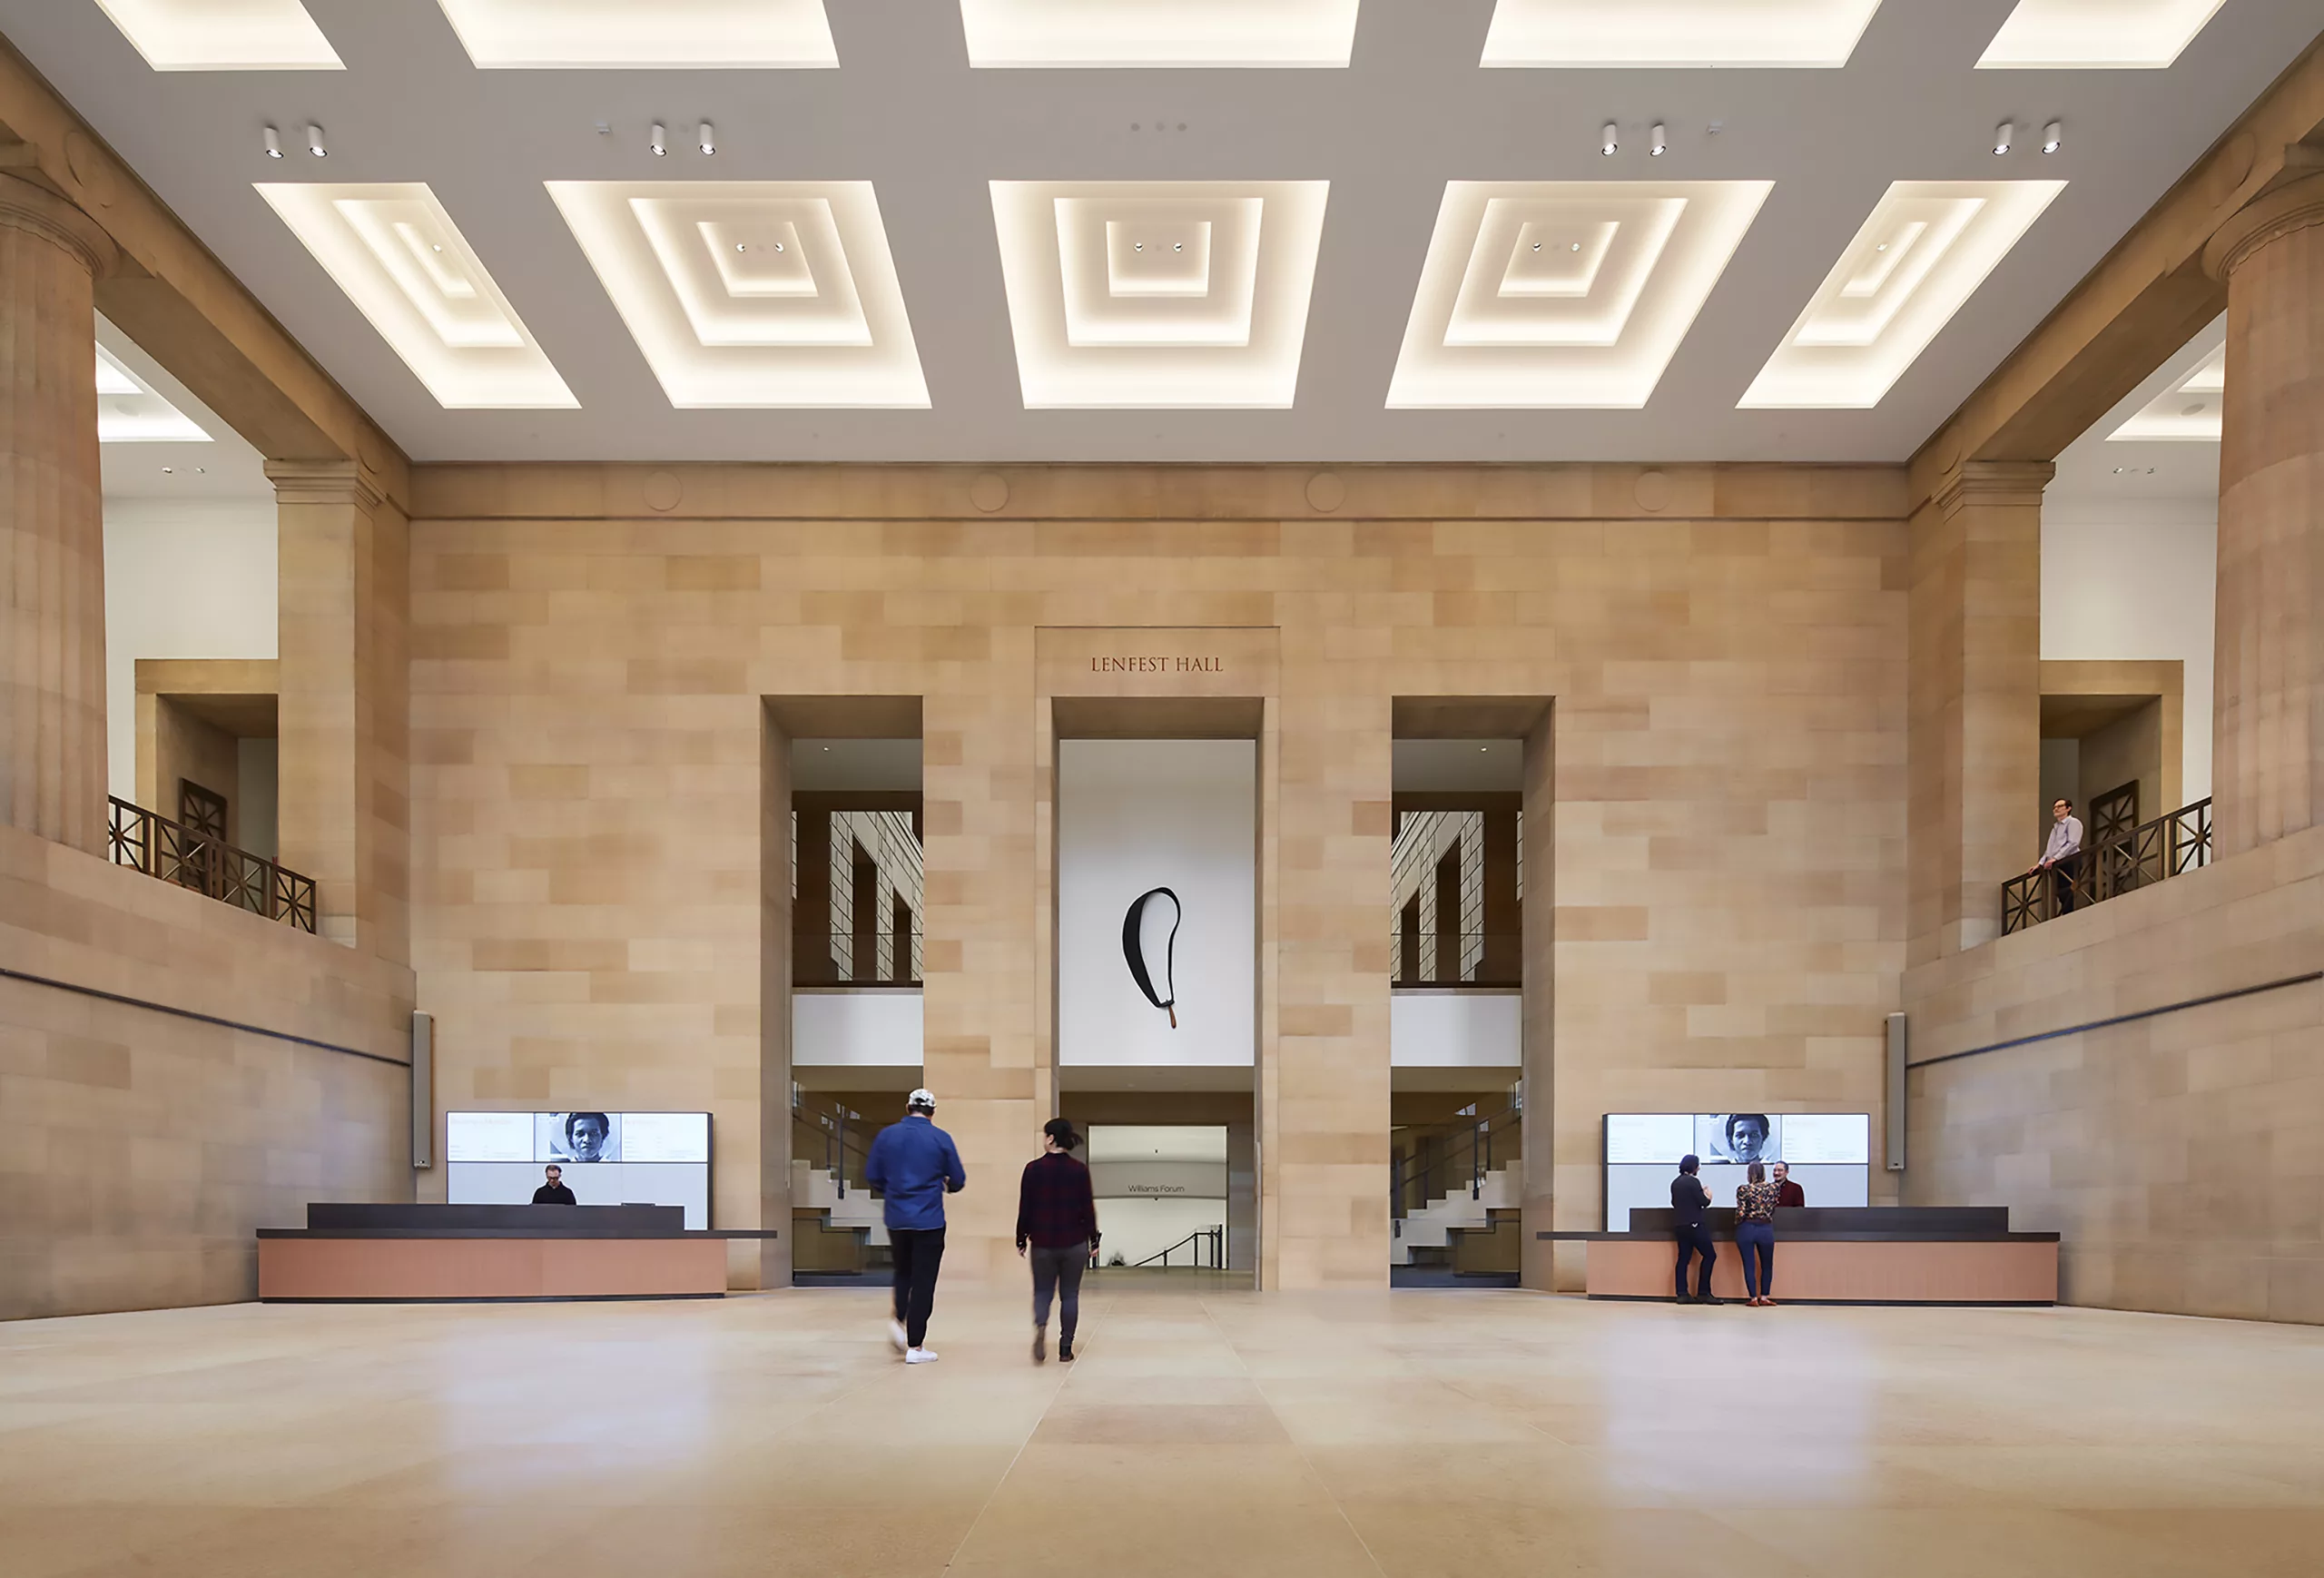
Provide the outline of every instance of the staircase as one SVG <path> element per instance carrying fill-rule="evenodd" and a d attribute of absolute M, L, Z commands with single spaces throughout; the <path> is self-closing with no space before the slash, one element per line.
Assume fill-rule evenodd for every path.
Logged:
<path fill-rule="evenodd" d="M 890 1242 L 883 1218 L 883 1202 L 860 1185 L 850 1188 L 842 1195 L 837 1175 L 802 1158 L 792 1163 L 792 1203 L 794 1210 L 822 1211 L 833 1230 L 868 1229 L 868 1244 L 883 1248 Z"/>
<path fill-rule="evenodd" d="M 1390 1253 L 1391 1265 L 1414 1265 L 1414 1251 L 1450 1251 L 1454 1232 L 1489 1228 L 1492 1212 L 1521 1208 L 1519 1172 L 1522 1164 L 1512 1161 L 1487 1174 L 1472 1188 L 1465 1186 L 1431 1200 L 1427 1206 L 1395 1221 Z"/>

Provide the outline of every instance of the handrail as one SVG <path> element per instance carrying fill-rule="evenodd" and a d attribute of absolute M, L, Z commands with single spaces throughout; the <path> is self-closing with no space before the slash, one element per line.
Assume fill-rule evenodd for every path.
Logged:
<path fill-rule="evenodd" d="M 1466 930 L 1449 934 L 1425 931 L 1410 938 L 1403 930 L 1399 917 L 1390 927 L 1391 987 L 1514 988 L 1522 986 L 1522 933 L 1515 932 Z M 1434 953 L 1433 973 L 1423 952 L 1432 947 Z M 1448 959 L 1445 944 L 1449 940 L 1454 945 Z"/>
<path fill-rule="evenodd" d="M 1171 1246 L 1134 1264 L 1127 1268 L 1138 1268 L 1152 1265 L 1157 1258 L 1163 1262 L 1163 1268 L 1169 1269 L 1167 1257 L 1177 1249 L 1193 1246 L 1195 1257 L 1187 1268 L 1224 1269 L 1224 1254 L 1225 1228 L 1221 1225 L 1196 1230 Z M 1201 1257 L 1203 1242 L 1208 1242 L 1212 1260 L 1206 1268 Z"/>
<path fill-rule="evenodd" d="M 2005 936 L 2051 920 L 2073 908 L 2084 907 L 2209 864 L 2213 852 L 2211 801 L 2208 797 L 2143 824 L 2104 843 L 2086 844 L 2070 868 L 2030 871 L 2002 883 L 2003 932 Z"/>
<path fill-rule="evenodd" d="M 271 920 L 281 921 L 312 934 L 318 930 L 315 880 L 127 801 L 109 795 L 108 849 L 112 861 Z"/>
<path fill-rule="evenodd" d="M 1482 1198 L 1483 1182 L 1494 1171 L 1493 1139 L 1522 1120 L 1522 1100 L 1512 1100 L 1509 1106 L 1489 1114 L 1463 1117 L 1423 1134 L 1419 1149 L 1411 1159 L 1398 1159 L 1392 1163 L 1390 1184 L 1392 1218 L 1398 1223 L 1407 1214 L 1406 1198 L 1416 1190 L 1423 1206 L 1437 1195 L 1431 1183 L 1441 1171 L 1458 1180 L 1446 1195 L 1466 1188 L 1472 1199 Z"/>
<path fill-rule="evenodd" d="M 812 1107 L 794 1088 L 792 1110 L 794 1122 L 813 1119 L 824 1140 L 822 1169 L 832 1177 L 840 1198 L 846 1198 L 849 1188 L 849 1162 L 852 1157 L 859 1165 L 853 1169 L 860 1178 L 862 1162 L 868 1159 L 869 1143 L 855 1143 L 851 1137 L 851 1124 L 867 1121 L 834 1103 L 826 1108 Z"/>
<path fill-rule="evenodd" d="M 869 959 L 855 958 L 856 933 L 852 927 L 833 927 L 826 933 L 812 931 L 793 935 L 812 938 L 827 935 L 829 941 L 822 960 L 813 959 L 811 949 L 794 952 L 794 985 L 817 988 L 851 986 L 922 987 L 921 962 L 924 956 L 925 931 L 915 913 L 914 922 L 904 938 L 908 958 L 905 973 L 900 974 L 894 969 L 893 946 L 899 935 L 888 927 L 867 934 L 873 945 Z M 891 953 L 889 969 L 883 973 L 877 965 L 881 951 Z M 838 962 L 843 955 L 848 961 L 844 968 Z"/>

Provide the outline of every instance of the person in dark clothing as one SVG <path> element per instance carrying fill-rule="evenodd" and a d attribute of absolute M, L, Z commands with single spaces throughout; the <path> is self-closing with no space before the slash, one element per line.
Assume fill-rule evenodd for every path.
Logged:
<path fill-rule="evenodd" d="M 552 1163 L 545 1170 L 545 1183 L 533 1193 L 531 1203 L 572 1206 L 577 1203 L 572 1190 L 561 1181 L 561 1168 Z"/>
<path fill-rule="evenodd" d="M 1778 1189 L 1777 1206 L 1785 1208 L 1804 1208 L 1807 1202 L 1803 1187 L 1790 1179 L 1788 1164 L 1781 1159 L 1773 1163 L 1773 1179 Z"/>
<path fill-rule="evenodd" d="M 1046 1361 L 1048 1321 L 1053 1295 L 1059 1295 L 1059 1360 L 1073 1361 L 1080 1277 L 1100 1244 L 1089 1169 L 1069 1154 L 1082 1139 L 1067 1119 L 1058 1118 L 1045 1125 L 1044 1154 L 1026 1166 L 1021 1181 L 1016 1241 L 1020 1257 L 1029 1256 L 1034 1287 L 1032 1357 L 1037 1364 Z"/>
<path fill-rule="evenodd" d="M 936 1104 L 932 1092 L 921 1088 L 910 1093 L 905 1119 L 881 1130 L 873 1142 L 864 1166 L 865 1183 L 884 1195 L 883 1215 L 894 1260 L 893 1315 L 890 1336 L 910 1365 L 933 1362 L 939 1356 L 924 1344 L 945 1243 L 944 1196 L 965 1187 L 965 1174 L 953 1139 L 931 1121 Z"/>
<path fill-rule="evenodd" d="M 1712 1295 L 1710 1287 L 1716 1252 L 1706 1218 L 1710 1198 L 1699 1177 L 1699 1159 L 1691 1153 L 1683 1157 L 1670 1189 L 1674 1230 L 1678 1246 L 1676 1267 L 1676 1302 L 1685 1304 L 1718 1305 L 1724 1302 Z M 1695 1294 L 1690 1298 L 1686 1283 L 1689 1260 L 1699 1254 L 1700 1261 Z"/>

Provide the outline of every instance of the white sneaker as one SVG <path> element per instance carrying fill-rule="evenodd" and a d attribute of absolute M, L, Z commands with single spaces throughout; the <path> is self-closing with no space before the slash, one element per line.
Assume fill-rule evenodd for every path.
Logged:
<path fill-rule="evenodd" d="M 936 1362 L 940 1356 L 933 1350 L 924 1347 L 910 1348 L 905 1355 L 905 1364 L 911 1365 Z"/>
<path fill-rule="evenodd" d="M 891 1319 L 889 1325 L 889 1333 L 893 1346 L 899 1353 L 906 1352 L 909 1347 L 909 1341 L 906 1328 L 902 1322 Z"/>

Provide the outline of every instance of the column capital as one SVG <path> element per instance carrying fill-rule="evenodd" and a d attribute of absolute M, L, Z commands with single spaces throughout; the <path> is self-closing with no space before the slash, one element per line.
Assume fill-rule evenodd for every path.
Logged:
<path fill-rule="evenodd" d="M 380 476 L 357 460 L 267 460 L 264 472 L 275 488 L 278 504 L 349 504 L 369 513 L 385 501 L 385 488 Z"/>
<path fill-rule="evenodd" d="M 2016 505 L 2038 507 L 2048 482 L 2055 476 L 2055 465 L 2048 461 L 1965 460 L 1939 484 L 1933 500 L 1947 519 L 1972 503 L 2004 507 Z"/>
<path fill-rule="evenodd" d="M 109 274 L 118 260 L 118 249 L 104 229 L 82 210 L 52 191 L 15 176 L 0 174 L 0 228 L 14 229 L 39 237 L 77 259 L 94 279 Z"/>
<path fill-rule="evenodd" d="M 2272 242 L 2296 232 L 2324 223 L 2324 173 L 2312 173 L 2264 192 L 2227 220 L 2206 245 L 2201 260 L 2205 271 L 2213 278 L 2226 282 L 2245 260 Z"/>

